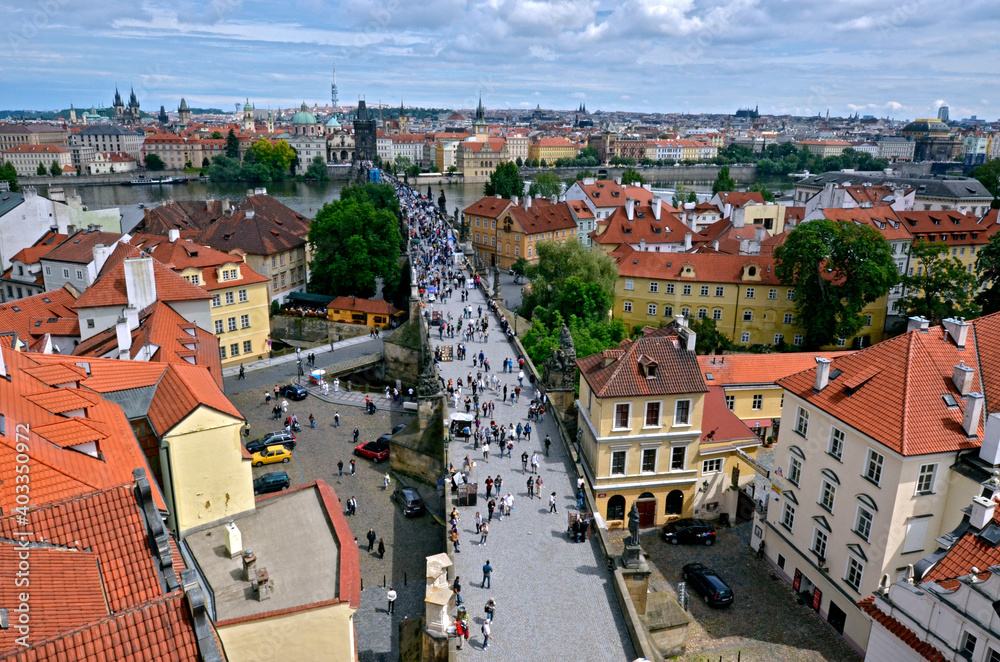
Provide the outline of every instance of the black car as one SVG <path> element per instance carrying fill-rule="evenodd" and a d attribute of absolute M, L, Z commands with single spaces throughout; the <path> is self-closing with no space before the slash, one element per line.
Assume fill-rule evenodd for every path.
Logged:
<path fill-rule="evenodd" d="M 405 516 L 416 516 L 424 514 L 425 508 L 423 500 L 417 489 L 410 487 L 400 487 L 395 490 L 392 497 L 402 508 Z"/>
<path fill-rule="evenodd" d="M 406 423 L 402 423 L 395 426 L 390 433 L 383 434 L 376 440 L 388 444 L 391 440 L 392 436 L 396 434 L 405 428 L 407 424 Z"/>
<path fill-rule="evenodd" d="M 268 446 L 273 445 L 283 445 L 290 450 L 294 450 L 297 441 L 295 435 L 282 430 L 269 433 L 259 439 L 253 441 L 247 442 L 246 447 L 251 454 L 262 450 Z"/>
<path fill-rule="evenodd" d="M 690 588 L 704 597 L 706 604 L 712 607 L 724 607 L 730 605 L 734 600 L 733 591 L 716 572 L 700 563 L 691 563 L 683 566 L 683 575 Z"/>
<path fill-rule="evenodd" d="M 290 486 L 290 481 L 287 473 L 283 471 L 271 472 L 262 475 L 253 480 L 253 486 L 254 492 L 260 494 L 276 492 L 286 489 Z"/>
<path fill-rule="evenodd" d="M 704 520 L 694 519 L 680 519 L 667 523 L 663 529 L 664 540 L 672 544 L 697 544 L 710 546 L 715 542 L 716 532 L 712 523 Z"/>
<path fill-rule="evenodd" d="M 288 384 L 280 388 L 280 394 L 294 401 L 300 401 L 305 399 L 308 395 L 308 391 L 302 386 L 295 384 Z"/>
<path fill-rule="evenodd" d="M 393 428 L 390 434 L 394 435 L 403 430 L 408 424 L 409 423 L 400 423 L 393 427 Z"/>

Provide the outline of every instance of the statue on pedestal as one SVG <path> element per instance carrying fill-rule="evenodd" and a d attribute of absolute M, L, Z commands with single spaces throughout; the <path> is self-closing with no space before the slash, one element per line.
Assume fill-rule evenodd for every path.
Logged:
<path fill-rule="evenodd" d="M 634 501 L 628 516 L 628 529 L 631 534 L 627 544 L 630 546 L 639 546 L 639 523 L 640 517 L 638 511 L 637 505 Z"/>
<path fill-rule="evenodd" d="M 576 367 L 575 363 L 576 355 L 574 342 L 568 327 L 564 324 L 560 333 L 560 347 L 553 350 L 552 355 L 543 363 L 543 381 L 548 389 L 571 389 L 575 387 L 576 375 Z"/>
<path fill-rule="evenodd" d="M 500 275 L 500 271 L 498 267 L 494 264 L 492 273 L 493 283 L 493 298 L 498 299 L 502 298 L 501 291 Z"/>

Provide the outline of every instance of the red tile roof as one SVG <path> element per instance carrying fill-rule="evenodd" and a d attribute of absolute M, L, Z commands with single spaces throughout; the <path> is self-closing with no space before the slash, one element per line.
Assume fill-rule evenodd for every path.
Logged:
<path fill-rule="evenodd" d="M 989 575 L 988 569 L 1000 563 L 1000 549 L 995 545 L 980 537 L 978 530 L 969 530 L 962 535 L 924 577 L 924 581 L 933 581 L 951 588 L 948 584 L 950 580 L 969 575 L 972 568 L 977 568 Z M 1000 508 L 996 508 L 992 520 L 996 524 L 1000 524 Z"/>
<path fill-rule="evenodd" d="M 53 144 L 26 145 L 22 144 L 2 150 L 6 154 L 58 154 L 69 153 L 69 149 Z"/>
<path fill-rule="evenodd" d="M 518 225 L 525 234 L 532 235 L 565 230 L 576 229 L 576 223 L 566 203 L 551 204 L 550 200 L 539 198 L 531 202 L 530 207 L 516 206 L 510 208 L 510 213 Z"/>
<path fill-rule="evenodd" d="M 339 310 L 363 312 L 370 314 L 392 316 L 400 312 L 399 310 L 384 300 L 368 299 L 340 296 L 333 300 L 326 306 L 328 310 Z"/>
<path fill-rule="evenodd" d="M 125 267 L 123 262 L 106 272 L 103 269 L 100 278 L 87 289 L 76 301 L 72 308 L 78 309 L 108 306 L 126 306 L 129 302 L 126 290 Z M 146 258 L 151 259 L 156 290 L 156 297 L 158 301 L 170 302 L 211 299 L 212 295 L 201 288 L 187 281 L 154 258 Z"/>
<path fill-rule="evenodd" d="M 630 397 L 646 395 L 663 395 L 707 392 L 707 388 L 701 374 L 694 353 L 683 348 L 676 336 L 661 336 L 625 340 L 617 347 L 575 361 L 582 375 L 597 397 Z M 647 377 L 640 372 L 639 363 L 640 359 L 656 361 L 655 377 Z"/>
<path fill-rule="evenodd" d="M 53 232 L 50 230 L 31 246 L 20 250 L 11 257 L 11 261 L 17 260 L 27 265 L 37 264 L 40 258 L 50 252 L 53 248 L 66 240 L 69 235 Z"/>
<path fill-rule="evenodd" d="M 620 185 L 614 180 L 598 180 L 593 184 L 585 184 L 581 181 L 576 182 L 596 207 L 603 208 L 625 206 L 627 198 L 632 198 L 641 204 L 649 205 L 654 195 L 651 191 L 641 186 L 633 185 Z"/>
<path fill-rule="evenodd" d="M 680 281 L 694 283 L 745 283 L 759 286 L 780 285 L 781 283 L 774 274 L 774 259 L 769 257 L 733 255 L 714 253 L 664 253 L 636 251 L 627 245 L 623 245 L 616 251 L 620 276 Z M 760 279 L 744 279 L 744 270 L 745 266 L 755 266 Z M 693 276 L 682 276 L 684 268 L 689 265 L 693 268 Z"/>
<path fill-rule="evenodd" d="M 725 400 L 725 393 L 722 387 L 709 385 L 704 401 L 702 419 L 702 433 L 700 441 L 704 444 L 723 443 L 729 443 L 744 441 L 759 445 L 760 441 L 759 437 L 740 419 L 728 407 Z"/>
<path fill-rule="evenodd" d="M 487 195 L 463 210 L 463 214 L 479 216 L 490 218 L 499 218 L 506 209 L 512 204 L 512 200 Z"/>
<path fill-rule="evenodd" d="M 853 222 L 859 225 L 866 225 L 876 228 L 889 241 L 912 240 L 913 236 L 909 231 L 905 223 L 901 222 L 896 212 L 889 205 L 869 208 L 853 208 L 849 209 L 837 208 L 823 208 L 824 217 L 831 220 L 846 222 Z"/>
<path fill-rule="evenodd" d="M 245 263 L 242 256 L 223 252 L 207 246 L 203 246 L 186 239 L 179 239 L 173 242 L 163 235 L 136 235 L 129 241 L 132 245 L 143 250 L 179 274 L 187 268 L 196 268 L 202 271 L 199 286 L 207 291 L 267 282 L 268 278 L 257 273 Z M 217 269 L 227 264 L 237 264 L 241 277 L 236 280 L 220 281 L 217 276 Z"/>
<path fill-rule="evenodd" d="M 720 192 L 717 194 L 720 198 L 723 209 L 725 204 L 730 204 L 734 207 L 744 207 L 750 204 L 756 204 L 761 205 L 766 204 L 761 192 L 753 191 L 747 192 L 730 191 L 726 192 Z"/>
<path fill-rule="evenodd" d="M 651 206 L 635 205 L 632 222 L 628 220 L 625 207 L 618 207 L 605 219 L 598 221 L 595 230 L 589 234 L 595 243 L 606 245 L 616 245 L 624 243 L 637 244 L 643 239 L 648 243 L 674 243 L 683 244 L 686 233 L 691 232 L 693 238 L 698 236 L 672 213 L 661 206 L 660 221 L 656 220 Z"/>
<path fill-rule="evenodd" d="M 0 305 L 0 331 L 15 331 L 21 341 L 28 342 L 39 337 L 45 333 L 56 335 L 79 336 L 79 328 L 77 314 L 73 309 L 76 299 L 68 286 Z"/>
<path fill-rule="evenodd" d="M 912 631 L 907 628 L 896 619 L 883 612 L 874 605 L 874 597 L 869 597 L 857 603 L 857 606 L 874 620 L 929 662 L 948 662 L 948 658 L 931 645 L 923 641 Z"/>
<path fill-rule="evenodd" d="M 98 245 L 113 246 L 119 241 L 122 235 L 118 233 L 105 232 L 100 230 L 86 230 L 74 234 L 52 249 L 43 258 L 47 260 L 83 264 L 87 264 L 93 261 L 93 248 Z"/>
<path fill-rule="evenodd" d="M 816 367 L 815 357 L 833 359 L 854 353 L 850 351 L 831 351 L 829 352 L 814 352 L 767 354 L 740 354 L 710 355 L 697 356 L 699 365 L 707 384 L 723 386 L 745 384 L 775 384 L 779 379 Z"/>
<path fill-rule="evenodd" d="M 1000 230 L 1000 226 L 988 215 L 981 219 L 972 214 L 952 210 L 948 211 L 900 211 L 896 213 L 908 231 L 916 238 L 922 238 L 932 242 L 944 242 L 950 245 L 986 244 L 990 236 Z"/>

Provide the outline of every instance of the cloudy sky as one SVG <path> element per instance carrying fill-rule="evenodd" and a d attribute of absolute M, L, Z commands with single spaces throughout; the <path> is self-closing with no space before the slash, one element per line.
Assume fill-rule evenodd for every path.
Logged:
<path fill-rule="evenodd" d="M 761 113 L 859 113 L 903 119 L 933 115 L 941 102 L 950 105 L 952 117 L 997 118 L 1000 11 L 995 0 L 964 0 L 952 4 L 919 0 L 347 0 L 163 0 L 76 2 L 69 0 L 0 0 L 0 14 L 5 20 L 0 59 L 0 109 L 45 109 L 110 105 L 116 83 L 125 95 L 134 86 L 143 109 L 175 108 L 183 95 L 190 105 L 230 108 L 248 96 L 258 108 L 329 102 L 331 67 L 336 62 L 341 104 L 353 104 L 358 99 L 450 108 L 472 108 L 480 91 L 487 107 L 587 108 L 673 112 L 732 112 L 739 106 L 759 105 Z"/>

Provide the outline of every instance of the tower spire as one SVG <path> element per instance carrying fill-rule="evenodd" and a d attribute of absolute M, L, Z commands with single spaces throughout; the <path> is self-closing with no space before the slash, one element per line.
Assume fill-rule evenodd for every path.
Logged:
<path fill-rule="evenodd" d="M 336 80 L 336 67 L 334 62 L 332 69 L 331 99 L 333 107 L 337 107 L 339 104 L 339 99 L 338 88 Z"/>

